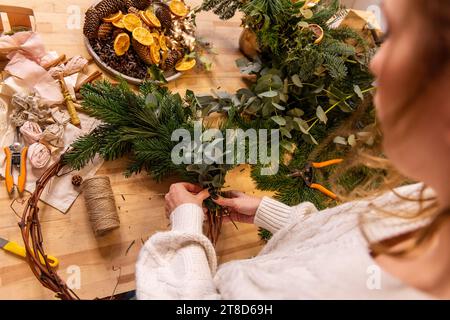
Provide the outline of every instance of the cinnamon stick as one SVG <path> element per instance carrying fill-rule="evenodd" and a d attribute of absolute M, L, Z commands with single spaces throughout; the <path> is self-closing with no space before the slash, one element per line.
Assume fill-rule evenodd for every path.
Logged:
<path fill-rule="evenodd" d="M 76 91 L 74 92 L 79 92 L 82 86 L 88 83 L 92 82 L 98 78 L 102 75 L 102 72 L 101 72 L 97 70 L 91 74 L 85 79 L 75 86 L 74 90 Z"/>

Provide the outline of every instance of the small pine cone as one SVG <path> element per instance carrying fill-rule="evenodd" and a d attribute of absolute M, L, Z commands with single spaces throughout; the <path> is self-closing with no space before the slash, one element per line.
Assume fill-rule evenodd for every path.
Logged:
<path fill-rule="evenodd" d="M 75 175 L 73 176 L 72 177 L 72 184 L 77 187 L 78 187 L 82 184 L 83 180 L 83 178 L 79 175 Z"/>
<path fill-rule="evenodd" d="M 166 5 L 159 5 L 155 12 L 156 17 L 158 18 L 161 23 L 161 26 L 163 30 L 167 31 L 171 29 L 172 27 L 172 18 L 170 10 Z"/>
<path fill-rule="evenodd" d="M 162 62 L 161 66 L 162 70 L 167 71 L 169 71 L 173 69 L 178 61 L 181 59 L 182 55 L 180 51 L 176 50 L 173 50 L 169 52 L 166 59 Z"/>
<path fill-rule="evenodd" d="M 83 28 L 83 33 L 88 39 L 92 39 L 97 38 L 97 35 L 99 27 L 101 23 L 101 19 L 97 11 L 93 6 L 86 11 L 85 18 L 85 20 Z"/>
<path fill-rule="evenodd" d="M 113 30 L 113 26 L 112 23 L 102 23 L 99 28 L 98 33 L 98 39 L 101 40 L 107 40 L 111 35 Z"/>
<path fill-rule="evenodd" d="M 132 13 L 138 16 L 140 15 L 140 10 L 135 7 L 129 7 L 128 9 L 128 13 Z"/>
<path fill-rule="evenodd" d="M 139 10 L 146 10 L 149 6 L 151 1 L 149 0 L 126 0 L 126 6 L 129 7 L 134 7 L 138 9 Z"/>
<path fill-rule="evenodd" d="M 123 0 L 101 0 L 95 7 L 101 19 L 115 13 L 124 8 L 124 5 Z"/>
<path fill-rule="evenodd" d="M 115 28 L 112 32 L 111 38 L 114 40 L 119 34 L 124 32 L 124 30 L 119 28 Z"/>
<path fill-rule="evenodd" d="M 150 49 L 148 46 L 143 45 L 136 40 L 134 39 L 132 39 L 132 44 L 133 48 L 140 58 L 148 65 L 154 64 L 153 63 L 151 58 Z"/>

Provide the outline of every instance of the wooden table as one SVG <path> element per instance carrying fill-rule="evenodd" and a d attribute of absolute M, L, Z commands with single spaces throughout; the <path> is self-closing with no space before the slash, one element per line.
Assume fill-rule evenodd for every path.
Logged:
<path fill-rule="evenodd" d="M 110 296 L 117 284 L 116 293 L 129 291 L 135 289 L 135 262 L 144 241 L 155 232 L 168 229 L 168 222 L 164 213 L 164 198 L 158 194 L 166 193 L 171 182 L 176 180 L 157 183 L 144 174 L 125 179 L 122 173 L 125 167 L 125 160 L 105 163 L 97 174 L 110 176 L 121 220 L 121 227 L 103 237 L 94 237 L 88 219 L 83 198 L 79 197 L 66 215 L 42 203 L 40 216 L 47 252 L 59 258 L 61 263 L 58 272 L 65 280 L 79 268 L 81 277 L 81 287 L 75 292 L 85 299 Z M 238 40 L 240 32 L 240 18 L 236 17 L 228 21 L 221 21 L 213 13 L 200 13 L 197 20 L 199 35 L 212 42 L 218 53 L 214 58 L 214 70 L 210 73 L 201 73 L 189 72 L 169 85 L 175 91 L 183 92 L 188 88 L 198 93 L 207 92 L 212 88 L 233 91 L 244 86 L 234 62 L 241 55 L 238 49 Z M 28 7 L 33 8 L 37 22 L 37 30 L 43 38 L 48 50 L 55 50 L 68 56 L 81 54 L 87 56 L 83 43 L 82 28 L 83 14 L 93 0 L 79 0 L 75 1 L 63 0 L 3 0 L 1 4 Z M 53 299 L 53 293 L 41 286 L 23 260 L 0 250 L 0 299 Z M 225 225 L 217 249 L 219 264 L 234 259 L 247 258 L 256 255 L 263 245 L 257 234 L 256 226 L 239 224 L 239 231 L 230 223 Z M 0 181 L 0 236 L 21 243 L 21 238 L 17 224 L 18 218 L 10 208 L 11 199 L 6 192 L 4 181 Z M 239 167 L 227 176 L 227 186 L 254 194 L 263 194 L 254 188 L 247 167 Z M 69 15 L 74 13 L 78 9 L 82 15 L 80 28 L 70 30 L 66 26 Z M 23 207 L 22 201 L 27 199 L 28 194 L 14 203 L 14 209 L 20 214 Z M 187 0 L 192 4 L 199 4 L 201 0 Z"/>

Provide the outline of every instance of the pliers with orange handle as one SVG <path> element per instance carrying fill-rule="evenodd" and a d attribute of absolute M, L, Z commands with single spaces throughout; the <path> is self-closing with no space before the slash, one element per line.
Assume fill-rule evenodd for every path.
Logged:
<path fill-rule="evenodd" d="M 312 162 L 308 163 L 304 169 L 300 171 L 296 171 L 288 176 L 295 177 L 302 177 L 306 185 L 311 188 L 319 191 L 334 200 L 338 199 L 337 198 L 336 194 L 319 184 L 314 182 L 314 169 L 318 169 L 322 168 L 341 163 L 344 159 L 333 159 L 328 161 L 322 162 Z"/>
<path fill-rule="evenodd" d="M 14 188 L 13 168 L 15 167 L 18 168 L 19 172 L 17 187 L 19 194 L 23 192 L 25 188 L 26 176 L 26 158 L 28 147 L 22 145 L 19 141 L 19 128 L 16 128 L 16 132 L 15 139 L 14 143 L 9 146 L 4 148 L 4 150 L 6 157 L 6 167 L 5 172 L 6 186 L 8 193 L 12 193 Z"/>

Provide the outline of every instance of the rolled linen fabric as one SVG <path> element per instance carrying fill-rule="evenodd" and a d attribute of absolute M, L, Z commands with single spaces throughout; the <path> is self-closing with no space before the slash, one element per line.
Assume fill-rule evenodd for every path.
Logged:
<path fill-rule="evenodd" d="M 39 141 L 41 139 L 42 135 L 42 130 L 40 126 L 36 123 L 31 121 L 25 121 L 23 125 L 20 128 L 20 132 L 22 135 L 24 139 L 27 144 L 32 144 Z"/>
<path fill-rule="evenodd" d="M 45 167 L 48 163 L 51 157 L 51 154 L 49 149 L 43 144 L 37 142 L 30 145 L 28 151 L 28 157 L 32 166 L 35 168 L 41 168 Z"/>

